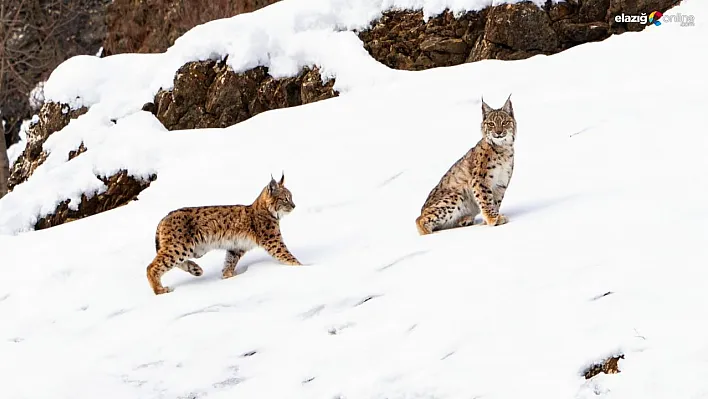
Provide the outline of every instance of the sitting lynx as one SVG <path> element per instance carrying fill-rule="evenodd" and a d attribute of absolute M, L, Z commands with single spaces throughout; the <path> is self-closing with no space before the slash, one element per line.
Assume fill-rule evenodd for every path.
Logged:
<path fill-rule="evenodd" d="M 513 171 L 514 161 L 514 143 L 516 132 L 516 125 L 510 96 L 501 109 L 496 110 L 491 108 L 482 100 L 483 121 L 481 127 L 483 138 L 448 170 L 437 185 L 430 193 L 421 210 L 421 214 L 416 220 L 418 231 L 422 235 L 445 229 L 472 225 L 477 214 L 481 212 L 484 223 L 491 225 L 500 225 L 507 222 L 507 218 L 498 212 Z"/>
<path fill-rule="evenodd" d="M 154 259 L 147 268 L 147 278 L 155 294 L 163 294 L 171 291 L 170 287 L 162 287 L 161 276 L 172 268 L 177 267 L 195 276 L 202 276 L 202 268 L 188 258 L 199 258 L 213 249 L 224 249 L 228 251 L 222 273 L 223 278 L 233 277 L 237 262 L 249 250 L 258 246 L 262 247 L 272 256 L 283 263 L 291 265 L 300 265 L 299 261 L 292 255 L 284 243 L 280 232 L 279 223 L 280 218 L 289 213 L 295 208 L 290 191 L 284 187 L 284 174 L 278 183 L 272 177 L 270 182 L 251 205 L 210 206 L 183 208 L 171 212 L 160 221 L 157 227 L 155 241 L 157 253 Z"/>

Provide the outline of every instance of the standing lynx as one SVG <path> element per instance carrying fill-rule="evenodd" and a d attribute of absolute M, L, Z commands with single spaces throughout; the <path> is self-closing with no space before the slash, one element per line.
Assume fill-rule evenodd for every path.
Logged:
<path fill-rule="evenodd" d="M 483 138 L 448 170 L 443 176 L 436 187 L 431 191 L 421 210 L 421 214 L 416 220 L 418 230 L 421 235 L 429 234 L 436 231 L 472 225 L 477 214 L 481 213 L 484 223 L 495 226 L 507 223 L 507 218 L 498 212 L 513 171 L 514 161 L 514 143 L 516 132 L 516 125 L 510 96 L 501 109 L 492 109 L 482 99 L 482 108 L 483 120 L 481 126 Z"/>
<path fill-rule="evenodd" d="M 283 263 L 291 265 L 301 264 L 290 252 L 283 241 L 279 225 L 280 218 L 289 213 L 295 208 L 290 191 L 284 185 L 284 174 L 278 183 L 272 177 L 270 182 L 251 205 L 208 206 L 183 208 L 171 212 L 160 221 L 157 227 L 155 241 L 157 253 L 154 259 L 147 268 L 147 278 L 155 294 L 163 294 L 171 291 L 170 287 L 162 287 L 161 276 L 172 268 L 177 267 L 195 276 L 202 276 L 202 268 L 188 258 L 199 258 L 213 249 L 225 249 L 227 253 L 222 272 L 222 278 L 229 278 L 234 276 L 236 265 L 239 260 L 247 251 L 256 247 L 262 247 L 272 256 Z"/>

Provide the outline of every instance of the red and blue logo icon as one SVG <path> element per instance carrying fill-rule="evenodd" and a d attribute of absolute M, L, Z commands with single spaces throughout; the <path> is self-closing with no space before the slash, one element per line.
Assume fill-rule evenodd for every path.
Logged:
<path fill-rule="evenodd" d="M 649 15 L 648 22 L 649 24 L 653 24 L 652 23 L 656 26 L 660 26 L 661 24 L 662 23 L 658 20 L 664 15 L 662 13 L 658 11 L 654 11 Z"/>

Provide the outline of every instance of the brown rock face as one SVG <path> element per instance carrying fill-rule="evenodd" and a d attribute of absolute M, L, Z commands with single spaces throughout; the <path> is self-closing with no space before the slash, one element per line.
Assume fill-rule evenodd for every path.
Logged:
<path fill-rule="evenodd" d="M 155 97 L 154 103 L 145 104 L 143 109 L 154 113 L 168 130 L 203 128 L 223 128 L 241 122 L 267 110 L 291 107 L 337 96 L 337 92 L 333 90 L 334 80 L 323 83 L 318 68 L 305 68 L 297 76 L 283 79 L 275 79 L 268 75 L 266 67 L 259 67 L 237 74 L 230 70 L 223 62 L 209 61 L 190 62 L 178 70 L 174 80 L 174 88 L 170 91 L 161 90 Z"/>
<path fill-rule="evenodd" d="M 678 4 L 680 0 L 570 0 L 554 4 L 549 1 L 541 8 L 529 2 L 499 5 L 476 12 L 468 12 L 456 18 L 448 11 L 424 22 L 422 12 L 404 11 L 388 11 L 367 30 L 358 33 L 368 52 L 378 61 L 394 69 L 417 70 L 455 65 L 487 59 L 513 60 L 526 58 L 539 54 L 553 54 L 583 43 L 603 40 L 613 34 L 642 30 L 646 25 L 616 23 L 613 18 L 621 13 L 630 14 L 650 13 L 654 11 L 665 11 Z"/>
<path fill-rule="evenodd" d="M 456 19 L 452 13 L 446 11 L 440 15 L 430 19 L 427 23 L 423 21 L 423 13 L 419 11 L 387 11 L 371 28 L 358 33 L 366 49 L 375 59 L 391 68 L 409 70 L 421 70 L 441 66 L 449 66 L 464 63 L 475 44 L 484 32 L 484 28 L 487 18 L 488 8 L 478 12 L 469 12 Z"/>
<path fill-rule="evenodd" d="M 73 119 L 77 118 L 87 112 L 87 108 L 81 108 L 77 110 L 69 110 L 68 106 L 55 103 L 46 103 L 41 108 L 39 114 L 39 122 L 33 125 L 28 129 L 27 136 L 27 145 L 24 152 L 20 156 L 12 167 L 9 182 L 10 191 L 17 185 L 27 180 L 38 166 L 42 164 L 46 159 L 47 155 L 43 150 L 42 146 L 50 135 L 62 129 Z"/>
<path fill-rule="evenodd" d="M 68 206 L 69 201 L 67 200 L 59 204 L 53 213 L 39 219 L 35 225 L 35 230 L 48 228 L 110 210 L 126 204 L 135 199 L 139 193 L 148 187 L 156 178 L 154 174 L 147 181 L 140 180 L 128 175 L 124 170 L 116 174 L 109 177 L 102 177 L 101 179 L 107 187 L 105 192 L 89 197 L 82 195 L 80 203 L 77 210 L 70 210 Z"/>
<path fill-rule="evenodd" d="M 532 3 L 521 3 L 517 4 L 493 7 L 488 15 L 484 35 L 484 39 L 499 46 L 524 51 L 532 51 L 551 52 L 559 46 L 559 40 L 555 32 L 551 27 L 551 20 L 547 12 Z"/>
<path fill-rule="evenodd" d="M 122 53 L 152 53 L 163 52 L 174 43 L 176 39 L 193 27 L 212 20 L 231 17 L 242 13 L 251 12 L 274 3 L 280 0 L 124 0 L 114 0 L 108 7 L 106 15 L 107 33 L 104 48 L 107 55 Z"/>

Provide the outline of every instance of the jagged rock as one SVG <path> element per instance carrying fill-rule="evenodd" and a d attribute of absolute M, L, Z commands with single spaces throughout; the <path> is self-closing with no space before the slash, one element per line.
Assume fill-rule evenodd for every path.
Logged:
<path fill-rule="evenodd" d="M 257 67 L 238 74 L 229 69 L 224 62 L 208 61 L 199 61 L 186 64 L 178 70 L 174 80 L 174 88 L 170 91 L 161 90 L 155 97 L 155 101 L 144 105 L 142 109 L 152 111 L 168 130 L 203 128 L 224 128 L 243 121 L 267 110 L 290 107 L 313 102 L 337 96 L 337 92 L 333 90 L 334 80 L 330 80 L 324 83 L 317 67 L 303 69 L 296 77 L 277 79 L 270 76 L 266 67 Z"/>
<path fill-rule="evenodd" d="M 551 19 L 545 11 L 532 3 L 519 3 L 493 7 L 489 13 L 485 30 L 484 39 L 493 43 L 507 48 L 524 51 L 534 51 L 551 52 L 559 47 L 559 41 L 556 33 L 551 27 Z"/>
<path fill-rule="evenodd" d="M 421 70 L 441 66 L 449 66 L 463 63 L 483 32 L 488 9 L 477 12 L 470 12 L 456 18 L 448 10 L 424 23 L 422 11 L 391 11 L 386 13 L 368 29 L 358 33 L 366 49 L 375 59 L 392 68 L 410 70 Z"/>
<path fill-rule="evenodd" d="M 40 110 L 38 115 L 39 119 L 37 123 L 32 125 L 28 130 L 27 135 L 27 146 L 12 167 L 9 183 L 10 191 L 17 185 L 27 180 L 38 166 L 42 164 L 46 159 L 47 155 L 43 150 L 43 144 L 50 135 L 62 129 L 73 119 L 77 118 L 89 110 L 85 107 L 75 110 L 70 110 L 68 106 L 56 103 L 45 103 Z"/>
<path fill-rule="evenodd" d="M 319 101 L 338 96 L 339 93 L 333 89 L 335 82 L 334 78 L 329 80 L 323 84 L 322 77 L 318 68 L 304 70 L 306 71 L 300 75 L 299 85 L 300 83 L 300 96 L 301 104 L 307 104 Z"/>
<path fill-rule="evenodd" d="M 553 54 L 583 43 L 603 40 L 613 34 L 623 33 L 628 30 L 642 30 L 645 25 L 615 23 L 614 17 L 622 13 L 631 14 L 650 13 L 654 11 L 665 11 L 678 4 L 680 0 L 570 0 L 558 3 L 547 2 L 542 9 L 530 2 L 498 5 L 475 12 L 469 12 L 455 17 L 449 10 L 425 22 L 421 11 L 388 11 L 367 29 L 358 33 L 367 51 L 378 61 L 394 69 L 417 70 L 454 65 L 488 59 L 512 60 L 523 59 L 539 54 Z"/>
<path fill-rule="evenodd" d="M 452 38 L 448 38 L 446 39 L 437 37 L 433 37 L 425 40 L 421 43 L 420 47 L 422 51 L 430 52 L 431 51 L 446 53 L 459 54 L 464 54 L 466 51 L 468 46 L 462 39 Z"/>
<path fill-rule="evenodd" d="M 609 8 L 610 0 L 583 0 L 580 5 L 578 12 L 578 16 L 581 20 L 590 21 L 602 21 L 606 20 L 607 12 Z"/>
<path fill-rule="evenodd" d="M 85 146 L 83 142 L 82 141 L 78 149 L 70 151 L 68 155 L 68 160 L 71 160 L 75 158 L 79 155 L 85 152 L 86 152 L 87 148 Z"/>
<path fill-rule="evenodd" d="M 601 373 L 610 374 L 615 374 L 620 372 L 618 366 L 619 360 L 624 358 L 623 353 L 622 355 L 611 357 L 603 361 L 602 363 L 593 365 L 590 367 L 583 373 L 585 378 L 589 379 Z"/>
<path fill-rule="evenodd" d="M 79 205 L 77 210 L 73 210 L 69 209 L 69 200 L 65 200 L 58 205 L 53 213 L 40 218 L 35 225 L 35 230 L 48 228 L 96 214 L 116 208 L 126 204 L 135 199 L 139 193 L 145 189 L 155 180 L 157 176 L 153 175 L 147 180 L 140 180 L 128 175 L 124 169 L 109 177 L 99 177 L 108 188 L 102 193 L 88 197 L 84 194 Z"/>
<path fill-rule="evenodd" d="M 274 3 L 280 0 L 229 0 L 216 2 L 212 1 L 197 0 L 113 0 L 108 7 L 105 18 L 108 29 L 107 36 L 104 44 L 106 55 L 122 53 L 152 53 L 163 52 L 174 43 L 176 39 L 195 26 L 215 19 L 226 18 L 239 14 L 253 11 Z"/>
<path fill-rule="evenodd" d="M 556 23 L 554 27 L 562 41 L 569 43 L 585 43 L 601 40 L 609 35 L 609 26 L 605 23 L 573 23 L 566 20 L 563 20 Z"/>
<path fill-rule="evenodd" d="M 552 3 L 548 10 L 549 18 L 554 22 L 566 19 L 571 18 L 577 13 L 578 6 L 577 1 L 572 0 L 556 3 Z"/>

